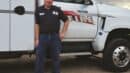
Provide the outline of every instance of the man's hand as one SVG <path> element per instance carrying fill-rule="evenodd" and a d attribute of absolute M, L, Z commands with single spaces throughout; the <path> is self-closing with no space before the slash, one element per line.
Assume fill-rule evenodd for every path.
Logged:
<path fill-rule="evenodd" d="M 37 47 L 39 43 L 39 40 L 37 38 L 34 43 L 35 45 L 35 47 Z"/>
<path fill-rule="evenodd" d="M 61 31 L 59 35 L 61 40 L 63 40 L 65 36 L 65 33 L 62 32 Z"/>

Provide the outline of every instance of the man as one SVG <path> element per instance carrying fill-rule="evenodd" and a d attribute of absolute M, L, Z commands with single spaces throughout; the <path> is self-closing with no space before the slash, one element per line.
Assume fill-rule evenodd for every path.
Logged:
<path fill-rule="evenodd" d="M 35 46 L 37 47 L 36 50 L 36 60 L 35 73 L 44 73 L 44 66 L 46 51 L 49 47 L 50 58 L 51 56 L 52 61 L 53 73 L 60 73 L 60 63 L 59 54 L 61 50 L 61 41 L 64 37 L 67 30 L 69 21 L 68 20 L 67 16 L 64 15 L 63 11 L 59 8 L 55 6 L 51 5 L 53 4 L 53 0 L 44 0 L 44 5 L 38 8 L 35 13 L 36 18 L 35 31 Z M 60 21 L 61 19 L 64 23 L 63 29 L 60 32 Z"/>

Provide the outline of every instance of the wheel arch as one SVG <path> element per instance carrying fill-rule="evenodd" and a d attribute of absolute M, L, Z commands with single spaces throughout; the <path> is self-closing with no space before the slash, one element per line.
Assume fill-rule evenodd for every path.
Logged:
<path fill-rule="evenodd" d="M 110 41 L 115 38 L 125 38 L 129 40 L 130 40 L 130 29 L 127 29 L 122 28 L 118 29 L 115 29 L 110 32 L 109 33 L 106 40 L 104 47 L 105 48 Z"/>

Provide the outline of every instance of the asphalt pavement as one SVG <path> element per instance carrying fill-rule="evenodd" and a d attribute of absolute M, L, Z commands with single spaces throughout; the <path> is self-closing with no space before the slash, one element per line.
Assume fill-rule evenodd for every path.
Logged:
<path fill-rule="evenodd" d="M 61 59 L 61 72 L 64 73 L 113 73 L 106 70 L 103 68 L 102 59 L 99 57 L 92 57 L 88 58 L 86 57 L 78 58 L 74 56 L 62 56 Z M 30 57 L 27 55 L 25 55 L 19 58 L 5 59 L 0 59 L 0 73 L 34 73 L 34 66 L 35 60 L 35 56 Z M 51 62 L 49 59 L 46 63 L 45 68 L 46 66 L 46 73 L 51 73 Z M 127 72 L 123 72 L 126 73 L 130 73 L 130 68 Z"/>

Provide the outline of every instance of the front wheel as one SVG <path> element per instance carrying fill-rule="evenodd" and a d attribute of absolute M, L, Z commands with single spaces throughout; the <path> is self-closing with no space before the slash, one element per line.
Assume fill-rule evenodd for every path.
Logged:
<path fill-rule="evenodd" d="M 106 68 L 112 71 L 117 72 L 123 72 L 128 70 L 130 61 L 130 44 L 128 40 L 123 38 L 117 38 L 119 39 L 116 38 L 114 39 L 109 42 L 104 50 L 103 56 L 103 60 Z"/>

